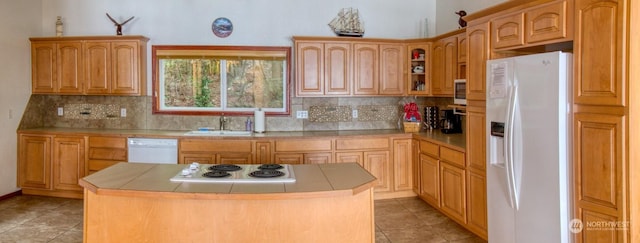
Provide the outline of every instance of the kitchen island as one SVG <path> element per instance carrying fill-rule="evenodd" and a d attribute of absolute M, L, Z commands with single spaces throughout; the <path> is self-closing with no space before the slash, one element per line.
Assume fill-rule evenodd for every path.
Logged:
<path fill-rule="evenodd" d="M 203 183 L 171 182 L 170 178 L 181 171 L 186 165 L 120 163 L 81 179 L 79 183 L 84 189 L 84 242 L 375 242 L 373 187 L 376 179 L 356 163 L 341 163 L 298 165 L 293 166 L 297 182 L 260 184 L 250 183 Z"/>

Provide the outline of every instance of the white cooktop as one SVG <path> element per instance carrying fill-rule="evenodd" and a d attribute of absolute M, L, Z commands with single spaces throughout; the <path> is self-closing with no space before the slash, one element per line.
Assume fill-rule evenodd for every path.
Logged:
<path fill-rule="evenodd" d="M 263 178 L 253 177 L 249 175 L 252 172 L 260 170 L 260 164 L 237 164 L 243 169 L 236 171 L 229 171 L 230 176 L 218 178 L 214 178 L 204 177 L 203 174 L 209 172 L 209 167 L 214 166 L 211 164 L 203 164 L 193 163 L 189 165 L 185 165 L 185 168 L 170 179 L 173 182 L 183 182 L 206 183 L 290 183 L 296 181 L 292 166 L 288 164 L 281 164 L 283 168 L 276 170 L 283 172 L 284 176 L 277 177 Z"/>

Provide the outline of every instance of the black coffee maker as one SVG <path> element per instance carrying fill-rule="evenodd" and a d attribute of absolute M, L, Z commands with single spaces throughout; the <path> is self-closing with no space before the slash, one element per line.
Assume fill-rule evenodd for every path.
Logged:
<path fill-rule="evenodd" d="M 440 121 L 440 126 L 442 133 L 448 134 L 453 133 L 461 133 L 462 131 L 461 117 L 457 114 L 454 114 L 454 110 L 450 109 L 448 110 L 442 110 L 442 118 Z"/>

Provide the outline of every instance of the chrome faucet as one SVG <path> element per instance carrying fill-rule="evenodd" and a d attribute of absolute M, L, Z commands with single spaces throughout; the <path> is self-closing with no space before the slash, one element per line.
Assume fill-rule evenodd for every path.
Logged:
<path fill-rule="evenodd" d="M 220 130 L 225 130 L 225 126 L 227 121 L 226 116 L 225 118 L 224 113 L 222 113 L 220 119 Z"/>

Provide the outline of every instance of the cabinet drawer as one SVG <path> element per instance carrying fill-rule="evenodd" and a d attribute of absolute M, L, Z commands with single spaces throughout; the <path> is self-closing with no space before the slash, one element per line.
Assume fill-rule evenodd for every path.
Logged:
<path fill-rule="evenodd" d="M 451 149 L 447 147 L 441 146 L 440 149 L 440 158 L 441 160 L 449 162 L 462 168 L 464 168 L 465 164 L 465 154 L 462 152 Z"/>
<path fill-rule="evenodd" d="M 89 160 L 88 163 L 88 169 L 89 173 L 96 172 L 116 164 L 120 162 L 116 161 L 98 160 L 97 160 Z"/>
<path fill-rule="evenodd" d="M 301 139 L 296 139 L 292 140 L 281 140 L 275 142 L 275 152 L 292 152 L 313 151 L 330 151 L 332 148 L 332 141 L 330 140 Z"/>
<path fill-rule="evenodd" d="M 119 148 L 126 149 L 127 142 L 126 138 L 122 137 L 89 137 L 89 147 L 93 147 L 112 148 Z"/>
<path fill-rule="evenodd" d="M 252 144 L 251 140 L 215 140 L 193 139 L 181 139 L 180 142 L 180 151 L 183 152 L 241 152 L 252 153 Z"/>
<path fill-rule="evenodd" d="M 372 139 L 336 139 L 336 150 L 355 150 L 376 149 L 389 149 L 389 140 L 386 138 L 376 138 Z"/>
<path fill-rule="evenodd" d="M 118 161 L 126 161 L 127 159 L 127 153 L 126 149 L 122 148 L 123 149 L 117 148 L 100 148 L 90 147 L 89 150 L 89 156 L 88 154 L 89 159 L 115 160 Z"/>
<path fill-rule="evenodd" d="M 430 155 L 437 158 L 439 157 L 439 145 L 437 145 L 437 144 L 425 141 L 420 141 L 420 152 L 426 154 Z"/>

